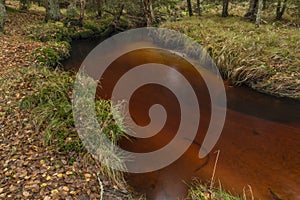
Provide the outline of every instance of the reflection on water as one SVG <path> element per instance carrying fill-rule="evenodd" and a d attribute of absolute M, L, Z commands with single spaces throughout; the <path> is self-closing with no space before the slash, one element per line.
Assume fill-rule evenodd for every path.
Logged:
<path fill-rule="evenodd" d="M 164 54 L 169 66 L 172 66 L 185 75 L 191 83 L 196 93 L 200 103 L 201 117 L 200 122 L 196 122 L 190 119 L 191 123 L 199 123 L 198 133 L 196 139 L 186 152 L 170 166 L 154 172 L 142 174 L 127 174 L 127 180 L 138 192 L 145 193 L 149 199 L 175 199 L 179 197 L 185 197 L 187 193 L 187 185 L 195 176 L 204 182 L 210 181 L 216 156 L 215 151 L 220 150 L 215 178 L 222 183 L 222 187 L 234 193 L 243 194 L 250 186 L 256 198 L 271 199 L 274 192 L 282 199 L 300 199 L 300 158 L 300 103 L 292 100 L 279 99 L 258 93 L 243 87 L 237 88 L 226 86 L 228 105 L 226 122 L 221 136 L 213 151 L 205 159 L 199 159 L 198 154 L 200 146 L 207 130 L 210 118 L 210 101 L 207 89 L 201 77 L 195 75 L 192 67 L 171 55 Z M 147 139 L 139 138 L 121 141 L 121 145 L 124 149 L 136 152 L 146 152 L 161 148 L 172 140 L 180 122 L 178 110 L 178 103 L 171 92 L 167 88 L 152 84 L 139 88 L 132 97 L 130 103 L 130 113 L 135 122 L 142 125 L 149 123 L 148 111 L 150 106 L 158 103 L 164 106 L 168 114 L 166 123 L 162 130 L 156 135 Z M 160 59 L 163 54 L 148 50 L 138 52 L 121 58 L 113 64 L 115 68 L 106 72 L 102 78 L 102 88 L 97 91 L 99 95 L 109 99 L 113 87 L 116 82 L 129 67 L 135 66 L 148 60 Z M 86 54 L 95 46 L 96 42 L 80 42 L 73 44 L 73 56 L 80 50 L 82 55 Z M 167 78 L 181 90 L 184 96 L 184 89 L 173 74 L 168 74 L 168 78 L 156 73 L 163 78 Z M 71 60 L 64 62 L 68 66 L 72 65 L 78 68 L 83 59 L 74 60 L 74 56 Z M 186 108 L 193 112 L 187 103 Z M 83 54 L 83 48 L 87 49 Z"/>

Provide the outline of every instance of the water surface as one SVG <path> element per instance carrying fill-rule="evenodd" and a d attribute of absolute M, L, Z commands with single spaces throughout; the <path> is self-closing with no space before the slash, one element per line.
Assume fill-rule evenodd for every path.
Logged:
<path fill-rule="evenodd" d="M 249 195 L 251 189 L 255 197 L 259 199 L 300 199 L 300 102 L 286 99 L 280 99 L 259 93 L 245 87 L 230 87 L 225 82 L 228 105 L 226 121 L 220 138 L 217 144 L 209 155 L 202 159 L 198 159 L 198 153 L 209 124 L 211 103 L 207 89 L 201 77 L 195 75 L 192 66 L 171 54 L 162 54 L 148 49 L 139 51 L 119 59 L 113 63 L 113 67 L 105 73 L 101 79 L 102 88 L 97 90 L 97 94 L 105 98 L 110 98 L 112 89 L 119 78 L 130 68 L 148 60 L 159 60 L 165 58 L 167 64 L 184 74 L 193 86 L 200 103 L 201 115 L 200 122 L 190 119 L 191 124 L 200 123 L 197 136 L 187 151 L 177 160 L 167 167 L 154 172 L 141 174 L 126 174 L 128 183 L 139 192 L 145 193 L 149 199 L 173 199 L 186 197 L 188 185 L 195 176 L 205 183 L 211 180 L 214 164 L 216 160 L 216 151 L 220 151 L 215 177 L 215 185 L 219 186 L 219 181 L 225 189 L 241 195 L 245 193 Z M 121 141 L 121 145 L 124 149 L 136 152 L 146 152 L 155 150 L 162 147 L 172 140 L 180 122 L 178 102 L 172 93 L 164 87 L 153 84 L 149 84 L 138 89 L 131 98 L 130 105 L 130 113 L 133 119 L 139 124 L 146 124 L 150 121 L 147 113 L 150 106 L 158 103 L 164 106 L 168 115 L 166 124 L 158 134 L 150 138 L 144 139 L 134 138 Z M 63 64 L 68 68 L 78 68 L 87 54 L 99 41 L 74 41 L 72 51 L 72 57 Z M 176 82 L 176 77 L 171 74 L 167 77 L 178 86 L 178 90 L 185 91 L 180 82 Z M 193 113 L 193 109 L 186 103 L 185 108 Z M 156 74 L 156 76 L 166 78 L 164 74 Z M 144 76 L 148 74 L 140 74 Z"/>

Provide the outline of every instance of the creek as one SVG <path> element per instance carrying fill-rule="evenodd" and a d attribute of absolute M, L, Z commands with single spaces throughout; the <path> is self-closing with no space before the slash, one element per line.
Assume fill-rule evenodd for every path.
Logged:
<path fill-rule="evenodd" d="M 186 197 L 188 186 L 195 177 L 205 183 L 211 180 L 216 159 L 216 151 L 219 151 L 219 157 L 217 161 L 214 186 L 219 187 L 219 182 L 225 190 L 242 195 L 244 193 L 249 197 L 252 190 L 255 199 L 300 199 L 300 102 L 288 99 L 277 98 L 256 92 L 244 86 L 234 87 L 224 82 L 227 96 L 227 112 L 226 119 L 222 133 L 216 145 L 209 155 L 202 159 L 198 157 L 199 149 L 208 126 L 210 117 L 210 105 L 207 90 L 199 79 L 194 76 L 190 68 L 183 63 L 177 69 L 187 76 L 190 81 L 197 86 L 195 90 L 201 100 L 201 120 L 197 135 L 191 146 L 180 158 L 170 165 L 157 171 L 140 174 L 126 174 L 126 180 L 136 191 L 147 194 L 147 199 L 174 199 Z M 123 139 L 120 144 L 122 148 L 135 152 L 146 152 L 161 148 L 174 138 L 173 133 L 178 125 L 178 102 L 171 100 L 175 97 L 168 91 L 155 85 L 148 85 L 138 89 L 140 91 L 135 93 L 130 104 L 130 114 L 139 124 L 144 124 L 149 121 L 146 111 L 154 102 L 164 106 L 168 114 L 167 123 L 157 135 L 146 139 L 142 138 Z M 79 40 L 72 43 L 71 58 L 63 62 L 66 69 L 78 69 L 84 59 L 93 48 L 103 40 L 98 39 L 94 40 Z M 125 67 L 136 63 L 144 59 L 157 59 L 158 55 L 154 52 L 148 51 L 141 51 L 119 60 Z M 113 87 L 115 80 L 122 76 L 123 71 L 114 70 L 103 84 L 105 89 Z M 96 94 L 109 99 L 107 93 L 104 89 Z M 168 59 L 175 63 L 180 61 L 174 59 Z M 180 86 L 181 82 L 174 82 Z M 172 55 L 163 55 L 167 57 Z M 164 76 L 159 74 L 156 76 Z"/>

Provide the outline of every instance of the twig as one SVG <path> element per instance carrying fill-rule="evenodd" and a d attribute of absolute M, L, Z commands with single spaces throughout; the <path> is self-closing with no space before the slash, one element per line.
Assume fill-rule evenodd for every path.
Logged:
<path fill-rule="evenodd" d="M 210 190 L 212 190 L 214 182 L 214 180 L 216 169 L 217 164 L 220 152 L 220 150 L 218 150 L 214 153 L 217 153 L 216 160 L 214 166 L 213 172 L 210 185 Z"/>
<path fill-rule="evenodd" d="M 100 189 L 101 190 L 100 193 L 100 200 L 104 199 L 103 198 L 103 196 L 104 190 L 103 185 L 101 180 L 99 174 L 97 174 L 97 178 L 99 183 Z"/>
<path fill-rule="evenodd" d="M 114 16 L 117 14 L 111 12 L 107 10 L 102 10 L 105 12 Z"/>

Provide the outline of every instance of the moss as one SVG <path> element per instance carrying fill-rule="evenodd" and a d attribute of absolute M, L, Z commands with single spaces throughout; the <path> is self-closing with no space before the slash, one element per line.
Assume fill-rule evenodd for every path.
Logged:
<path fill-rule="evenodd" d="M 61 61 L 69 57 L 70 56 L 69 52 L 71 47 L 69 43 L 65 41 L 61 42 L 50 42 L 46 43 L 45 47 L 38 48 L 33 52 L 33 56 L 36 63 L 36 64 L 44 66 L 55 67 L 59 65 L 60 61 Z"/>
<path fill-rule="evenodd" d="M 58 54 L 55 50 L 51 48 L 46 47 L 44 48 L 40 48 L 36 49 L 35 54 L 35 59 L 37 63 L 44 66 L 48 66 L 52 67 L 56 66 L 60 59 Z"/>
<path fill-rule="evenodd" d="M 47 44 L 49 47 L 53 49 L 57 52 L 58 52 L 60 60 L 63 60 L 69 58 L 70 54 L 71 47 L 70 43 L 66 42 L 68 41 L 63 41 L 61 42 L 51 42 Z"/>
<path fill-rule="evenodd" d="M 72 30 L 69 29 L 65 27 L 63 23 L 59 22 L 52 22 L 44 23 L 46 22 L 41 22 L 41 23 L 30 26 L 25 28 L 24 33 L 30 38 L 39 41 L 44 42 L 53 41 L 71 41 L 71 39 L 70 35 L 72 34 Z"/>
<path fill-rule="evenodd" d="M 15 13 L 19 13 L 20 11 L 14 8 L 13 8 L 6 6 L 6 11 L 8 12 Z"/>
<path fill-rule="evenodd" d="M 84 30 L 82 30 L 78 31 L 71 35 L 72 38 L 75 39 L 84 39 L 89 38 L 95 36 L 95 34 L 92 30 L 88 29 Z"/>
<path fill-rule="evenodd" d="M 69 57 L 71 48 L 69 43 L 73 39 L 84 39 L 93 37 L 100 34 L 104 28 L 102 24 L 102 20 L 85 20 L 83 27 L 77 26 L 80 25 L 75 23 L 78 21 L 70 21 L 66 23 L 58 22 L 47 22 L 49 23 L 41 22 L 37 23 L 23 29 L 24 34 L 28 37 L 32 39 L 38 41 L 46 43 L 44 46 L 33 51 L 32 55 L 34 60 L 36 64 L 44 66 L 55 67 L 59 65 L 61 61 Z"/>
<path fill-rule="evenodd" d="M 100 33 L 102 30 L 102 26 L 98 25 L 100 24 L 95 23 L 95 21 L 89 20 L 85 20 L 83 23 L 83 27 L 86 29 L 88 29 L 94 32 L 95 33 Z"/>

